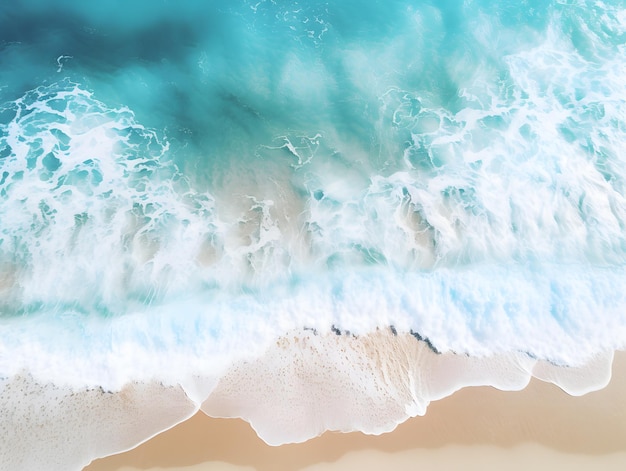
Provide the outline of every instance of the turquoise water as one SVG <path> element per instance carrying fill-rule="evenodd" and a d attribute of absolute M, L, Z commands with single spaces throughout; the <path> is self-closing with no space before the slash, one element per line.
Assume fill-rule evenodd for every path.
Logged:
<path fill-rule="evenodd" d="M 626 5 L 620 1 L 279 1 L 111 1 L 99 3 L 24 0 L 3 2 L 0 12 L 0 378 L 26 371 L 40 382 L 117 390 L 129 382 L 158 378 L 168 384 L 226 369 L 235 359 L 255 357 L 281 335 L 299 328 L 364 334 L 387 328 L 427 338 L 435 350 L 478 357 L 520 353 L 561 366 L 578 366 L 626 345 L 626 187 Z"/>

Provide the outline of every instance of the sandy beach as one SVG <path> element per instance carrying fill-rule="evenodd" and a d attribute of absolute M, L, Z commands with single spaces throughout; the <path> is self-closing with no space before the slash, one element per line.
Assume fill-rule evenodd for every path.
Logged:
<path fill-rule="evenodd" d="M 420 462 L 420 468 L 432 470 L 457 469 L 554 469 L 556 465 L 571 470 L 595 468 L 604 470 L 623 469 L 626 461 L 626 353 L 620 351 L 615 357 L 612 380 L 605 389 L 579 397 L 570 396 L 555 386 L 534 379 L 524 391 L 504 392 L 488 387 L 465 388 L 452 396 L 432 403 L 425 417 L 416 417 L 398 426 L 394 432 L 377 436 L 369 436 L 358 433 L 328 433 L 302 444 L 271 447 L 261 441 L 247 423 L 233 419 L 214 419 L 200 414 L 128 452 L 94 461 L 85 471 L 183 470 L 188 471 L 300 471 L 345 470 L 349 469 L 374 470 L 383 466 L 396 470 L 416 469 L 416 463 Z"/>

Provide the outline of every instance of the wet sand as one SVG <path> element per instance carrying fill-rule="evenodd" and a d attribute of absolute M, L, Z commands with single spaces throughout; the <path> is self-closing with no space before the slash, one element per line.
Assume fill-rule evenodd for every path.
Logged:
<path fill-rule="evenodd" d="M 133 471 L 137 470 L 232 471 L 321 471 L 357 469 L 368 471 L 385 467 L 391 470 L 411 470 L 419 468 L 433 470 L 465 469 L 554 469 L 559 466 L 569 470 L 587 469 L 622 470 L 626 465 L 626 353 L 620 352 L 615 357 L 612 380 L 605 389 L 579 397 L 570 396 L 555 386 L 534 379 L 524 391 L 504 392 L 488 387 L 466 388 L 445 399 L 431 403 L 426 416 L 414 418 L 400 425 L 394 432 L 377 436 L 369 436 L 358 433 L 327 433 L 306 443 L 271 447 L 261 441 L 247 423 L 233 419 L 214 419 L 200 414 L 128 452 L 95 461 L 84 471 Z"/>

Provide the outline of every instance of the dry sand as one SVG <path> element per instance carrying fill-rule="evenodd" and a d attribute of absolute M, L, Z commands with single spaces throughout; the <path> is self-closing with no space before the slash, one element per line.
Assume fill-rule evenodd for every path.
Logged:
<path fill-rule="evenodd" d="M 524 391 L 504 392 L 488 387 L 466 388 L 445 399 L 431 403 L 425 417 L 417 417 L 402 424 L 393 432 L 379 436 L 367 436 L 360 433 L 341 434 L 329 433 L 303 444 L 269 447 L 258 438 L 246 422 L 232 419 L 213 419 L 200 414 L 129 452 L 95 461 L 85 471 L 178 470 L 183 471 L 281 471 L 378 470 L 382 468 L 401 471 L 418 469 L 439 470 L 505 469 L 509 470 L 578 469 L 626 470 L 626 352 L 616 354 L 611 383 L 605 389 L 579 397 L 571 397 L 555 386 L 534 379 Z"/>

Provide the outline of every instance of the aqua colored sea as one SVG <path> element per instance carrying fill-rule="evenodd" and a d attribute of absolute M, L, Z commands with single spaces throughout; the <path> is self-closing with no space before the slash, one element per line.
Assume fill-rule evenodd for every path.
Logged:
<path fill-rule="evenodd" d="M 121 450 L 191 415 L 229 377 L 233 386 L 204 411 L 248 418 L 267 442 L 301 441 L 328 429 L 381 433 L 411 415 L 423 414 L 428 402 L 469 384 L 493 384 L 519 390 L 532 375 L 555 382 L 575 394 L 607 384 L 613 351 L 626 348 L 626 4 L 620 0 L 385 0 L 80 1 L 6 0 L 0 4 L 0 463 L 8 469 L 79 469 L 95 457 Z M 158 410 L 189 400 L 189 410 L 127 442 L 99 449 L 86 431 L 90 424 L 60 404 L 81 390 L 90 403 L 143 383 L 165 388 Z M 334 423 L 336 416 L 286 432 L 271 399 L 293 407 L 313 387 L 315 400 L 332 404 L 343 387 L 351 396 L 376 397 L 383 382 L 388 389 L 375 421 L 360 420 L 371 402 Z M 449 374 L 444 393 L 433 387 L 420 392 L 412 368 L 428 377 L 420 358 L 406 354 L 406 372 L 389 373 L 384 362 L 398 362 L 393 344 L 406 338 L 435 358 L 454 358 L 472 365 Z M 37 452 L 33 436 L 58 439 L 73 426 L 90 445 Z M 250 384 L 275 384 L 268 406 L 239 382 L 245 375 Z M 314 353 L 279 343 L 290 337 L 308 340 Z M 275 412 L 257 419 L 248 404 L 256 401 Z M 28 421 L 35 423 L 43 403 L 49 412 L 34 436 Z M 158 393 L 139 393 L 136 404 L 149 404 Z M 374 338 L 374 347 L 354 347 L 363 338 Z M 578 372 L 571 382 L 560 377 L 560 370 Z M 64 428 L 56 422 L 71 415 L 79 418 Z M 316 380 L 291 369 L 295 360 Z M 275 385 L 299 383 L 287 393 Z M 186 399 L 167 397 L 180 387 Z M 124 433 L 118 419 L 110 434 Z M 332 340 L 342 359 L 335 362 Z"/>

